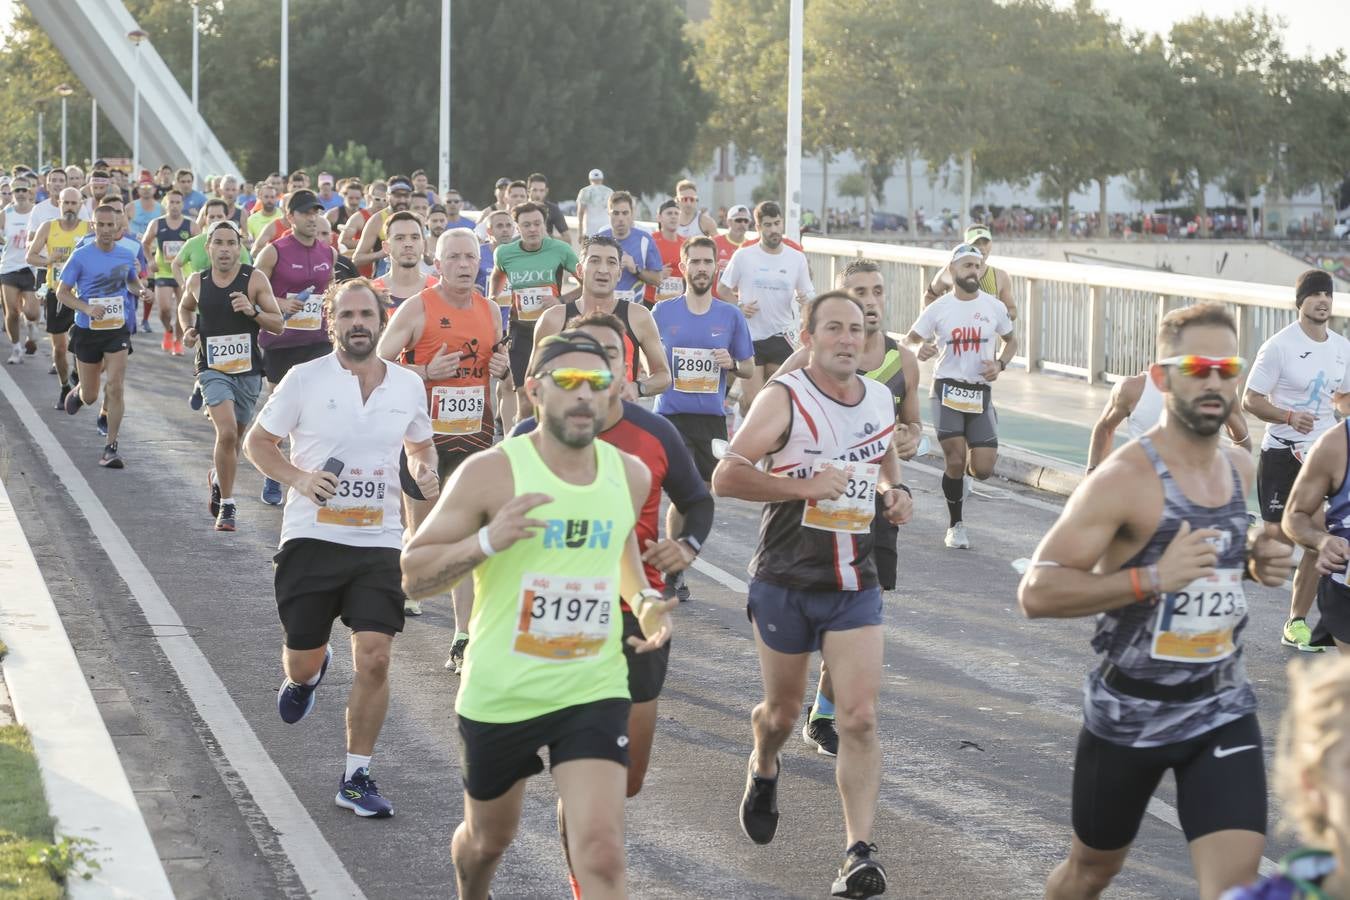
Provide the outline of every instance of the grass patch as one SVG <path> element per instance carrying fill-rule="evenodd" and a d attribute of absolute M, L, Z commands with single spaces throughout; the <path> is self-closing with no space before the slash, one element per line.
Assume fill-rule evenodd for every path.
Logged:
<path fill-rule="evenodd" d="M 53 852 L 53 821 L 49 814 L 41 783 L 38 766 L 27 730 L 20 725 L 0 727 L 0 897 L 15 900 L 61 900 L 65 890 L 50 865 L 42 860 Z"/>

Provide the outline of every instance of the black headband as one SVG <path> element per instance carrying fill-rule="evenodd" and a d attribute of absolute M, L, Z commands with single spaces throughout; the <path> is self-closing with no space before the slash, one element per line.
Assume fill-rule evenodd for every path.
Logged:
<path fill-rule="evenodd" d="M 607 369 L 609 365 L 609 358 L 603 346 L 592 336 L 583 332 L 573 330 L 547 337 L 540 343 L 539 354 L 534 366 L 532 374 L 537 375 L 546 364 L 559 357 L 571 353 L 587 353 L 595 355 L 604 360 Z"/>

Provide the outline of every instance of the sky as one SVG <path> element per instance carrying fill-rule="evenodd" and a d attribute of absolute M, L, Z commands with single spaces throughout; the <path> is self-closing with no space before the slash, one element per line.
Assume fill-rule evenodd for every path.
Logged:
<path fill-rule="evenodd" d="M 1286 21 L 1285 46 L 1293 55 L 1302 55 L 1310 48 L 1315 54 L 1326 54 L 1342 48 L 1350 57 L 1350 4 L 1344 0 L 1209 0 L 1094 0 L 1094 5 L 1130 28 L 1165 34 L 1174 23 L 1204 13 L 1212 17 L 1227 17 L 1248 7 L 1263 8 Z M 1071 6 L 1071 0 L 1057 0 L 1060 6 Z"/>

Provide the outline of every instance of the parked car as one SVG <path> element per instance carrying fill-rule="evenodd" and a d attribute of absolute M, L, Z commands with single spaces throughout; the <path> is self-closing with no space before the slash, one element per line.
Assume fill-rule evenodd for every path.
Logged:
<path fill-rule="evenodd" d="M 902 231 L 908 229 L 908 222 L 906 217 L 895 213 L 876 211 L 872 213 L 872 231 Z"/>

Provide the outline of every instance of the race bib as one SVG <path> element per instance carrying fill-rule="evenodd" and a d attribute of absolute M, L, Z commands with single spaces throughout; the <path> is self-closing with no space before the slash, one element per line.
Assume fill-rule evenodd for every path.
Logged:
<path fill-rule="evenodd" d="M 316 523 L 369 531 L 381 531 L 384 525 L 385 501 L 389 470 L 383 465 L 371 466 L 353 466 L 345 469 L 340 477 L 336 494 L 316 510 Z"/>
<path fill-rule="evenodd" d="M 226 336 L 209 336 L 205 338 L 207 366 L 213 370 L 232 375 L 244 373 L 250 371 L 253 365 L 251 336 L 246 333 Z"/>
<path fill-rule="evenodd" d="M 1224 659 L 1235 653 L 1234 631 L 1247 615 L 1247 607 L 1240 569 L 1223 569 L 1206 578 L 1197 580 L 1176 592 L 1164 595 L 1159 602 L 1150 654 L 1154 659 L 1189 663 L 1212 662 Z"/>
<path fill-rule="evenodd" d="M 527 574 L 522 578 L 516 632 L 512 647 L 515 652 L 541 659 L 561 662 L 597 656 L 612 633 L 612 616 L 617 614 L 617 584 L 607 578 L 575 578 L 558 575 Z"/>
<path fill-rule="evenodd" d="M 517 289 L 513 293 L 518 311 L 518 318 L 523 321 L 535 321 L 541 316 L 547 304 L 554 296 L 553 290 L 551 286 L 544 285 Z"/>
<path fill-rule="evenodd" d="M 958 412 L 970 414 L 979 414 L 984 412 L 985 391 L 978 387 L 970 387 L 944 383 L 943 388 L 941 402 L 943 406 Z"/>
<path fill-rule="evenodd" d="M 437 386 L 432 389 L 430 410 L 433 430 L 435 434 L 459 435 L 474 434 L 481 430 L 485 407 L 485 389 L 481 386 L 458 387 L 454 386 Z"/>
<path fill-rule="evenodd" d="M 322 327 L 323 305 L 323 299 L 322 295 L 311 293 L 302 300 L 303 306 L 285 320 L 285 328 L 293 330 L 317 331 Z M 287 300 L 301 300 L 300 295 L 292 293 L 287 295 Z"/>
<path fill-rule="evenodd" d="M 170 261 L 176 258 L 185 242 L 181 240 L 165 240 L 162 244 L 163 255 L 165 259 Z"/>
<path fill-rule="evenodd" d="M 92 298 L 87 301 L 90 305 L 103 309 L 105 314 L 99 319 L 90 318 L 90 330 L 118 330 L 125 327 L 125 301 L 123 296 L 115 297 L 98 297 Z"/>
<path fill-rule="evenodd" d="M 668 277 L 662 279 L 656 290 L 656 299 L 658 302 L 674 298 L 684 293 L 685 285 L 683 278 L 677 277 Z"/>
<path fill-rule="evenodd" d="M 813 475 L 825 469 L 842 469 L 848 476 L 848 485 L 843 495 L 835 500 L 811 500 L 804 504 L 802 525 L 814 529 L 852 534 L 865 533 L 870 530 L 875 511 L 876 482 L 881 468 L 878 464 L 835 460 L 817 460 L 813 467 Z"/>
<path fill-rule="evenodd" d="M 672 355 L 674 370 L 674 391 L 696 394 L 718 394 L 721 383 L 721 367 L 716 363 L 713 349 L 672 347 Z"/>

